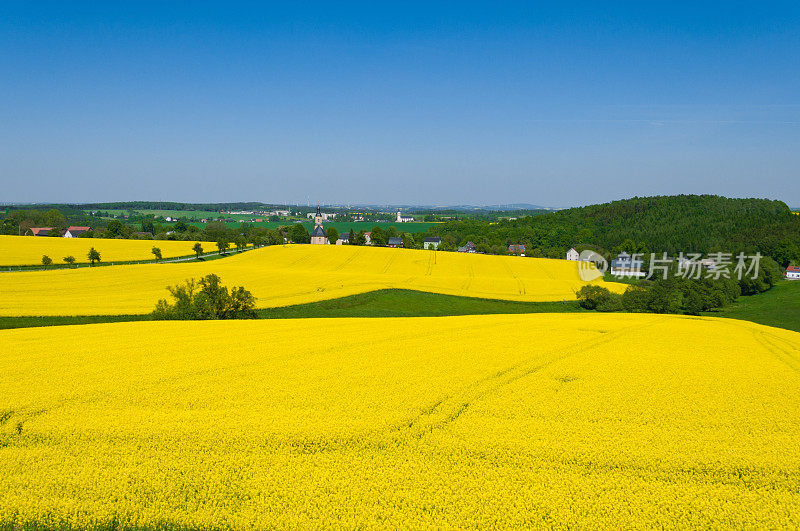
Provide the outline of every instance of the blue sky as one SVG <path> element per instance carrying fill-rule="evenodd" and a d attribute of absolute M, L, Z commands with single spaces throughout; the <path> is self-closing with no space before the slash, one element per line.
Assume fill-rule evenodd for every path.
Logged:
<path fill-rule="evenodd" d="M 483 204 L 524 202 L 561 207 L 644 195 L 698 193 L 777 198 L 800 207 L 800 10 L 795 3 L 614 2 L 533 4 L 495 3 L 406 3 L 393 7 L 335 2 L 294 6 L 240 3 L 3 2 L 0 9 L 0 202 L 82 202 L 112 200 L 243 201 L 333 203 Z"/>

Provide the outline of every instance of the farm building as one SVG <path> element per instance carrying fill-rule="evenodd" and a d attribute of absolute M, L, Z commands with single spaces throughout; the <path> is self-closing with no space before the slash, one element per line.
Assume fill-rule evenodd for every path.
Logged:
<path fill-rule="evenodd" d="M 424 249 L 437 249 L 441 242 L 441 237 L 426 237 L 424 241 Z"/>
<path fill-rule="evenodd" d="M 611 275 L 623 277 L 642 277 L 647 276 L 645 272 L 641 271 L 642 265 L 641 260 L 634 260 L 627 252 L 623 252 L 618 255 L 617 259 L 612 260 L 610 266 Z"/>
<path fill-rule="evenodd" d="M 323 216 L 318 206 L 314 220 L 315 225 L 311 237 L 310 244 L 323 245 L 329 243 L 325 232 L 322 226 Z"/>
<path fill-rule="evenodd" d="M 568 252 L 567 250 L 566 256 L 566 260 L 573 261 L 578 261 L 580 256 L 578 252 L 574 248 L 570 248 Z"/>
<path fill-rule="evenodd" d="M 800 266 L 788 266 L 785 273 L 786 279 L 796 280 L 800 280 Z"/>
<path fill-rule="evenodd" d="M 508 246 L 508 252 L 513 253 L 519 253 L 521 254 L 525 252 L 525 245 L 523 244 L 511 244 L 509 245 Z"/>
<path fill-rule="evenodd" d="M 71 226 L 66 229 L 62 237 L 69 238 L 75 238 L 87 232 L 91 231 L 91 227 L 87 226 Z"/>
<path fill-rule="evenodd" d="M 458 248 L 458 252 L 467 253 L 474 253 L 476 252 L 476 248 L 475 244 L 471 241 L 469 241 L 463 246 L 459 246 Z"/>
<path fill-rule="evenodd" d="M 27 230 L 25 234 L 27 235 L 29 234 L 33 236 L 47 236 L 52 229 L 52 227 L 32 227 Z"/>
<path fill-rule="evenodd" d="M 397 248 L 401 248 L 403 247 L 403 243 L 402 238 L 398 237 L 390 237 L 388 240 L 387 247 Z"/>

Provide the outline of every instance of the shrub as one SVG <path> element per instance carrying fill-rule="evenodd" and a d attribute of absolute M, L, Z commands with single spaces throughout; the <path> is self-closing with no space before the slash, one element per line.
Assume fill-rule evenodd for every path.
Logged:
<path fill-rule="evenodd" d="M 586 309 L 593 310 L 598 309 L 598 306 L 604 303 L 607 299 L 611 298 L 611 292 L 606 288 L 594 285 L 585 285 L 576 293 L 580 306 Z"/>
<path fill-rule="evenodd" d="M 255 303 L 256 299 L 251 292 L 240 286 L 234 288 L 229 292 L 227 287 L 223 286 L 219 276 L 212 274 L 202 277 L 198 283 L 193 279 L 188 279 L 184 284 L 167 287 L 173 299 L 172 305 L 165 299 L 159 300 L 153 312 L 153 316 L 157 319 L 177 319 L 194 320 L 248 318 L 256 318 Z"/>

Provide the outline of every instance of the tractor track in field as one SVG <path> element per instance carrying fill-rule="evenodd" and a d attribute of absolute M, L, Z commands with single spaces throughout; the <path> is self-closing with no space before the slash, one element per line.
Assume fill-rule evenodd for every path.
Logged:
<path fill-rule="evenodd" d="M 526 288 L 524 283 L 522 279 L 517 276 L 513 271 L 510 266 L 507 262 L 503 261 L 503 265 L 511 277 L 516 281 L 519 294 L 524 296 L 526 293 Z"/>
<path fill-rule="evenodd" d="M 363 248 L 359 248 L 351 254 L 351 256 L 346 259 L 333 269 L 333 271 L 340 271 L 350 264 L 363 253 Z"/>
<path fill-rule="evenodd" d="M 399 253 L 395 252 L 393 252 L 390 257 L 381 271 L 382 275 L 383 274 L 387 273 L 390 268 L 396 260 Z"/>
<path fill-rule="evenodd" d="M 436 261 L 436 255 L 434 250 L 431 250 L 429 256 L 427 267 L 426 271 L 425 276 L 431 276 L 434 265 L 435 267 Z"/>
<path fill-rule="evenodd" d="M 629 331 L 652 326 L 668 318 L 662 317 L 643 325 L 633 325 L 621 328 L 614 332 L 606 332 L 599 338 L 592 338 L 572 346 L 572 352 L 551 351 L 555 356 L 549 359 L 539 358 L 505 368 L 469 384 L 456 393 L 443 397 L 424 409 L 421 413 L 394 429 L 401 436 L 410 436 L 419 440 L 434 431 L 446 427 L 460 417 L 476 401 L 500 389 L 526 377 L 537 373 L 567 358 L 584 353 L 595 347 L 615 341 Z"/>
<path fill-rule="evenodd" d="M 753 337 L 770 353 L 777 359 L 799 374 L 800 374 L 800 359 L 797 358 L 800 356 L 800 350 L 797 346 L 782 338 L 761 330 L 752 330 Z"/>
<path fill-rule="evenodd" d="M 467 276 L 464 282 L 461 287 L 462 293 L 467 293 L 473 281 L 475 276 L 474 271 L 474 267 L 471 262 L 467 262 Z"/>

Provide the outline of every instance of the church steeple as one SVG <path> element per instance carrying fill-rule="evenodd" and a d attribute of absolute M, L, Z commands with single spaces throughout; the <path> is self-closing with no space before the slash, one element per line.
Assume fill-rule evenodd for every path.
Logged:
<path fill-rule="evenodd" d="M 318 205 L 314 220 L 314 228 L 311 234 L 311 244 L 325 244 L 329 243 L 327 239 L 326 234 L 322 226 L 323 218 L 321 211 Z"/>

